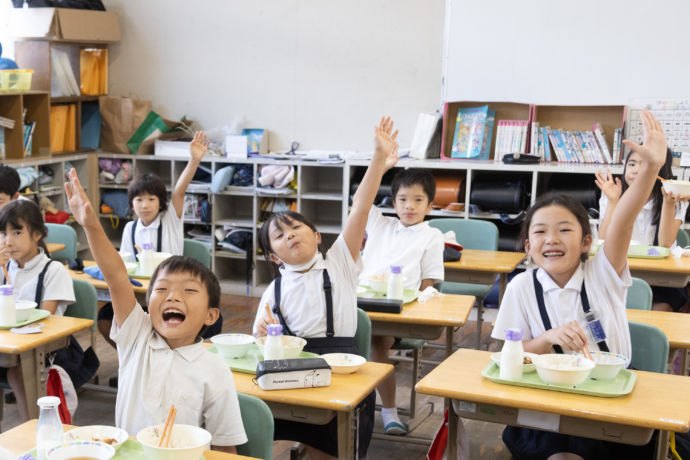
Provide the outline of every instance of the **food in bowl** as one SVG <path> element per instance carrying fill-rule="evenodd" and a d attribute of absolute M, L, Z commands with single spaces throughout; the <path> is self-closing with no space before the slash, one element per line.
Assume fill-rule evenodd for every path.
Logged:
<path fill-rule="evenodd" d="M 331 368 L 332 372 L 338 374 L 349 374 L 358 370 L 367 360 L 363 357 L 355 354 L 343 353 L 329 353 L 329 354 L 320 355 L 328 364 Z"/>
<path fill-rule="evenodd" d="M 533 360 L 539 377 L 547 384 L 567 386 L 577 386 L 586 380 L 595 365 L 594 361 L 585 358 L 580 355 L 560 354 L 545 354 L 533 356 Z"/>
<path fill-rule="evenodd" d="M 590 378 L 598 380 L 610 380 L 615 378 L 621 370 L 627 367 L 629 361 L 625 356 L 615 353 L 598 351 L 591 353 L 596 366 L 591 372 L 589 376 Z"/>
<path fill-rule="evenodd" d="M 16 314 L 16 319 L 18 323 L 28 320 L 29 316 L 30 316 L 32 311 L 37 307 L 37 303 L 33 301 L 21 300 L 15 300 Z"/>
<path fill-rule="evenodd" d="M 101 442 L 112 446 L 117 449 L 128 439 L 129 435 L 125 430 L 113 426 L 95 425 L 90 426 L 84 426 L 75 428 L 64 433 L 63 438 L 63 442 L 78 441 L 92 441 Z"/>
<path fill-rule="evenodd" d="M 534 372 L 536 368 L 533 362 L 534 357 L 538 355 L 528 352 L 524 352 L 523 359 L 523 373 L 529 373 Z M 500 363 L 501 353 L 497 352 L 491 355 L 492 361 L 500 368 Z"/>
<path fill-rule="evenodd" d="M 662 186 L 667 193 L 672 193 L 676 195 L 685 196 L 690 196 L 690 181 L 676 180 L 669 180 L 662 181 Z"/>
<path fill-rule="evenodd" d="M 142 446 L 147 459 L 158 460 L 177 460 L 200 459 L 205 449 L 210 448 L 211 434 L 205 429 L 190 425 L 178 424 L 174 424 L 171 431 L 169 447 L 158 447 L 160 439 L 163 434 L 164 423 L 157 425 L 145 428 L 138 432 L 136 439 Z"/>
<path fill-rule="evenodd" d="M 235 359 L 245 356 L 251 344 L 253 344 L 255 340 L 253 336 L 245 334 L 233 333 L 229 333 L 227 334 L 222 334 L 211 337 L 211 341 L 215 346 L 220 356 L 226 359 Z"/>
<path fill-rule="evenodd" d="M 47 454 L 47 460 L 76 460 L 80 459 L 97 460 L 110 460 L 115 454 L 115 447 L 101 442 L 91 441 L 83 441 L 72 441 L 61 444 L 50 449 Z"/>
<path fill-rule="evenodd" d="M 282 341 L 285 359 L 294 359 L 298 358 L 307 342 L 305 339 L 299 337 L 282 335 L 280 337 Z M 262 355 L 263 355 L 267 336 L 256 338 L 256 343 Z"/>

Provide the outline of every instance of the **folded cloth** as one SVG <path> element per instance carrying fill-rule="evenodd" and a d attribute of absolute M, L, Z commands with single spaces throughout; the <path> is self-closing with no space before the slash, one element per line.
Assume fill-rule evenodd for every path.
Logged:
<path fill-rule="evenodd" d="M 94 266 L 84 267 L 83 271 L 95 279 L 104 280 L 103 275 L 101 271 L 98 266 Z M 140 288 L 142 285 L 139 281 L 129 278 L 131 284 Z"/>

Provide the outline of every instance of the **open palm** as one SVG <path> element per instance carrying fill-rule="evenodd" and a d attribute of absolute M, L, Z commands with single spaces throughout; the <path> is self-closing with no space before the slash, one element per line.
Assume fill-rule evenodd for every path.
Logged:
<path fill-rule="evenodd" d="M 65 183 L 65 189 L 68 200 L 68 205 L 76 221 L 83 226 L 87 226 L 97 220 L 91 204 L 81 184 L 74 168 L 72 168 L 69 174 L 70 182 Z"/>

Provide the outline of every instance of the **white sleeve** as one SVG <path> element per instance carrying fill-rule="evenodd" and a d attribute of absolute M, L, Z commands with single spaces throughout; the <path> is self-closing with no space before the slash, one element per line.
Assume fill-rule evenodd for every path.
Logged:
<path fill-rule="evenodd" d="M 218 357 L 218 368 L 213 374 L 213 380 L 209 382 L 207 388 L 211 397 L 204 399 L 203 416 L 205 429 L 212 435 L 211 444 L 217 446 L 234 446 L 246 443 L 247 439 L 241 415 L 238 398 L 232 374 L 228 366 Z"/>
<path fill-rule="evenodd" d="M 686 211 L 687 213 L 688 206 L 690 202 L 686 201 L 685 202 L 681 202 L 677 204 L 676 203 L 675 212 L 675 220 L 679 220 L 683 222 L 685 221 Z"/>
<path fill-rule="evenodd" d="M 531 278 L 532 272 L 528 270 L 514 278 L 508 285 L 502 300 L 491 336 L 496 339 L 505 340 L 505 330 L 509 328 L 518 328 L 522 330 L 523 334 L 523 340 L 533 339 L 529 323 L 525 310 L 525 306 L 522 301 L 520 293 L 519 284 L 522 280 L 521 278 L 526 276 Z"/>
<path fill-rule="evenodd" d="M 120 247 L 119 254 L 128 253 L 132 255 L 130 261 L 134 261 L 134 250 L 133 243 L 131 239 L 131 229 L 134 221 L 129 221 L 125 226 L 123 231 L 122 236 Z"/>
<path fill-rule="evenodd" d="M 143 337 L 147 337 L 151 332 L 153 328 L 149 315 L 145 313 L 138 301 L 122 325 L 119 328 L 116 321 L 113 321 L 110 333 L 110 337 L 117 345 L 118 358 L 120 363 L 127 362 L 136 346 L 137 342 Z"/>
<path fill-rule="evenodd" d="M 359 280 L 359 275 L 363 267 L 362 258 L 358 255 L 356 261 L 352 256 L 345 240 L 341 233 L 327 252 L 326 259 L 332 258 L 337 261 L 342 262 L 342 264 L 338 263 L 338 270 L 344 277 L 343 282 L 353 286 L 355 290 Z"/>
<path fill-rule="evenodd" d="M 625 306 L 627 290 L 632 284 L 631 274 L 626 260 L 626 265 L 620 277 L 606 256 L 602 247 L 594 257 L 590 258 L 585 264 L 586 271 L 585 273 L 586 279 L 593 279 L 602 287 L 602 291 L 611 298 L 611 305 L 621 305 Z M 587 276 L 590 266 L 594 276 Z"/>
<path fill-rule="evenodd" d="M 72 279 L 67 269 L 60 263 L 56 262 L 52 262 L 46 272 L 44 280 L 44 286 L 42 300 L 57 300 L 66 302 L 68 304 L 74 303 L 75 297 Z"/>
<path fill-rule="evenodd" d="M 384 217 L 381 211 L 374 205 L 372 205 L 369 211 L 368 215 L 366 228 L 366 232 L 369 233 L 375 229 L 378 224 Z"/>
<path fill-rule="evenodd" d="M 256 334 L 258 330 L 258 326 L 262 318 L 265 318 L 267 315 L 265 306 L 268 305 L 270 310 L 272 311 L 275 302 L 274 297 L 274 286 L 275 280 L 269 284 L 269 285 L 264 292 L 260 300 L 255 319 L 252 330 L 252 334 Z"/>
<path fill-rule="evenodd" d="M 605 215 L 607 208 L 608 204 L 608 200 L 606 196 L 602 193 L 600 198 L 599 201 L 599 217 L 600 221 Z"/>
<path fill-rule="evenodd" d="M 438 229 L 434 229 L 429 242 L 421 258 L 421 263 L 420 280 L 431 279 L 440 281 L 444 280 L 444 271 L 443 254 L 445 245 L 442 233 Z"/>
<path fill-rule="evenodd" d="M 184 239 L 184 222 L 182 217 L 178 217 L 172 204 L 172 201 L 168 205 L 168 209 L 161 214 L 161 222 L 164 227 L 163 236 L 164 240 L 161 245 L 163 252 L 169 252 L 175 255 L 183 255 Z M 166 236 L 172 240 L 170 241 L 165 241 Z"/>

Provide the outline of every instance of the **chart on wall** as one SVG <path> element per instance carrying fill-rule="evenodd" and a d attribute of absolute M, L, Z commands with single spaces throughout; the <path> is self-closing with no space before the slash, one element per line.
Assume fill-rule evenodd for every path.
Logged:
<path fill-rule="evenodd" d="M 649 110 L 660 122 L 664 130 L 669 146 L 676 156 L 680 156 L 680 152 L 690 152 L 690 99 L 651 99 L 647 100 L 634 100 L 630 102 L 630 109 L 628 114 L 626 138 L 640 144 L 643 139 L 643 131 L 640 113 L 642 109 Z"/>

